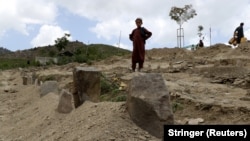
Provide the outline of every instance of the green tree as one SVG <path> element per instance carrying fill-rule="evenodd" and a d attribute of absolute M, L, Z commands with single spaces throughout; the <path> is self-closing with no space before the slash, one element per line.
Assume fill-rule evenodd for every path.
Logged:
<path fill-rule="evenodd" d="M 57 40 L 55 40 L 55 44 L 56 48 L 60 51 L 65 49 L 69 41 L 68 38 L 69 36 L 70 38 L 70 34 L 64 33 L 66 34 L 62 37 L 61 38 L 57 38 Z"/>
<path fill-rule="evenodd" d="M 171 18 L 171 19 L 176 21 L 179 26 L 179 30 L 177 34 L 179 34 L 180 37 L 185 36 L 181 34 L 184 34 L 182 27 L 183 23 L 187 21 L 197 15 L 195 9 L 193 9 L 191 3 L 190 5 L 186 5 L 182 8 L 178 7 L 172 7 L 170 11 L 169 15 Z M 181 38 L 179 38 L 180 48 L 181 46 Z"/>
<path fill-rule="evenodd" d="M 202 33 L 203 29 L 204 29 L 202 25 L 199 25 L 198 28 L 198 35 L 201 41 L 202 40 L 205 38 L 202 36 L 204 34 Z"/>

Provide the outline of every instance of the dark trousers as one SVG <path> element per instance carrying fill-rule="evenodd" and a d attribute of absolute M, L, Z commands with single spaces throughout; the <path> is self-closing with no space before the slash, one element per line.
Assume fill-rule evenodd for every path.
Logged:
<path fill-rule="evenodd" d="M 241 39 L 245 36 L 239 36 L 236 38 L 237 44 L 240 44 L 241 43 Z"/>
<path fill-rule="evenodd" d="M 236 39 L 236 40 L 239 45 L 241 41 L 241 37 L 240 37 Z"/>
<path fill-rule="evenodd" d="M 136 68 L 136 64 L 139 63 L 139 70 L 143 68 L 143 65 L 144 61 L 139 61 L 137 62 L 132 62 L 132 69 L 134 72 Z"/>

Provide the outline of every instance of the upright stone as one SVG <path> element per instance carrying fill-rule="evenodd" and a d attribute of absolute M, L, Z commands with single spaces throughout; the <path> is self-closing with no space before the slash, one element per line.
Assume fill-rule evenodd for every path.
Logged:
<path fill-rule="evenodd" d="M 27 85 L 28 83 L 28 77 L 26 76 L 24 76 L 22 77 L 23 81 L 23 85 Z"/>
<path fill-rule="evenodd" d="M 83 101 L 89 100 L 93 102 L 99 102 L 100 92 L 101 91 L 100 86 L 100 72 L 98 71 L 93 67 L 76 67 L 73 72 L 73 82 L 74 84 L 73 95 L 75 107 L 76 108 L 82 104 L 85 102 Z"/>
<path fill-rule="evenodd" d="M 27 75 L 26 75 L 22 77 L 23 81 L 23 85 L 28 85 L 32 84 L 32 80 L 31 76 Z"/>
<path fill-rule="evenodd" d="M 172 109 L 171 107 L 169 94 L 167 89 L 163 78 L 161 74 L 153 73 L 145 73 L 147 74 L 137 76 L 132 79 L 130 84 L 129 89 L 128 97 L 126 102 L 129 114 L 134 123 L 136 123 L 138 126 L 147 131 L 151 134 L 159 138 L 163 137 L 164 130 L 163 132 L 163 126 L 169 124 L 174 124 L 174 119 Z"/>
<path fill-rule="evenodd" d="M 58 94 L 58 82 L 56 81 L 44 81 L 46 82 L 42 84 L 40 90 L 40 97 L 42 97 L 46 95 L 51 92 L 53 92 L 57 94 Z"/>
<path fill-rule="evenodd" d="M 37 76 L 36 72 L 32 72 L 32 77 L 31 75 L 32 79 L 32 84 L 35 84 L 35 82 L 37 78 Z"/>
<path fill-rule="evenodd" d="M 70 113 L 73 109 L 72 99 L 72 95 L 67 91 L 66 90 L 62 90 L 62 93 L 61 91 L 58 107 L 58 112 L 61 113 Z"/>
<path fill-rule="evenodd" d="M 32 79 L 32 77 L 30 75 L 26 77 L 28 77 L 28 83 L 29 85 L 33 84 Z"/>

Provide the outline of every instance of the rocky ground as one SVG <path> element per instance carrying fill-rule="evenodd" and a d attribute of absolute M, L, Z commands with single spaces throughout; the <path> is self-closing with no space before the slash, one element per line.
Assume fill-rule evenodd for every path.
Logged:
<path fill-rule="evenodd" d="M 119 81 L 129 85 L 129 81 L 136 75 L 142 75 L 148 73 L 161 73 L 164 78 L 171 97 L 171 102 L 174 114 L 175 124 L 250 124 L 250 62 L 249 64 L 250 43 L 247 42 L 236 48 L 232 48 L 223 44 L 217 44 L 213 46 L 200 49 L 193 51 L 177 48 L 164 48 L 148 50 L 146 54 L 146 58 L 144 68 L 142 72 L 130 73 L 130 56 L 120 57 L 114 57 L 98 62 L 94 62 L 92 66 L 96 67 L 100 71 L 109 78 L 116 77 Z M 109 102 L 105 101 L 97 103 L 86 102 L 81 106 L 68 114 L 57 113 L 57 109 L 59 96 L 57 93 L 50 93 L 43 97 L 40 97 L 40 86 L 36 85 L 23 85 L 22 74 L 24 70 L 20 69 L 0 71 L 0 141 L 31 141 L 35 140 L 44 141 L 160 141 L 161 139 L 154 137 L 134 124 L 131 120 L 126 110 L 125 101 L 121 102 Z M 59 85 L 59 90 L 70 88 L 69 85 L 73 82 L 72 73 L 73 68 L 79 66 L 86 66 L 86 64 L 81 64 L 74 63 L 61 66 L 55 66 L 36 68 L 32 68 L 25 70 L 28 73 L 36 72 L 38 76 L 55 75 Z M 121 91 L 127 92 L 126 88 Z"/>

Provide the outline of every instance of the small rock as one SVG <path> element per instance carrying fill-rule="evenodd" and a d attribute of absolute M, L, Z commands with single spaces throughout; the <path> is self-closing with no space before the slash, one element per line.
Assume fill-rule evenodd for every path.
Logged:
<path fill-rule="evenodd" d="M 141 135 L 138 137 L 138 138 L 142 140 L 147 140 L 147 138 Z"/>
<path fill-rule="evenodd" d="M 135 135 L 136 133 L 137 135 L 137 131 L 131 131 L 130 133 Z"/>
<path fill-rule="evenodd" d="M 188 125 L 197 125 L 202 122 L 204 122 L 204 119 L 200 118 L 195 118 L 197 119 L 191 119 L 188 121 Z"/>
<path fill-rule="evenodd" d="M 105 130 L 106 135 L 107 134 L 111 132 L 110 131 Z"/>
<path fill-rule="evenodd" d="M 145 135 L 146 138 L 150 138 L 150 135 L 148 134 Z"/>
<path fill-rule="evenodd" d="M 243 97 L 239 98 L 240 100 L 245 101 L 250 101 L 250 97 L 248 96 Z"/>
<path fill-rule="evenodd" d="M 117 140 L 115 139 L 117 138 L 112 137 L 108 140 L 113 141 Z"/>

